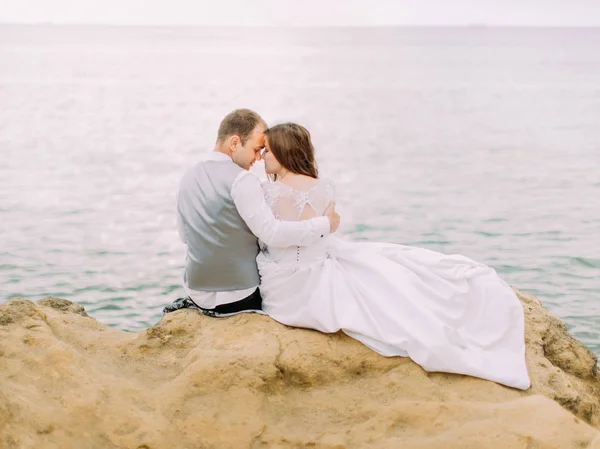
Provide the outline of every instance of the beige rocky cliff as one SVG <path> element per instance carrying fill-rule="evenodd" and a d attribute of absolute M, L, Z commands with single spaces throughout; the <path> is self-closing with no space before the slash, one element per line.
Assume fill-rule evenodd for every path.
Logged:
<path fill-rule="evenodd" d="M 245 314 L 223 319 L 208 318 L 186 309 L 165 316 L 158 324 L 137 334 L 110 328 L 88 317 L 81 306 L 53 297 L 36 302 L 16 298 L 0 305 L 0 448 L 82 448 L 89 449 L 232 448 L 462 448 L 600 448 L 600 377 L 594 356 L 567 333 L 563 323 L 548 313 L 535 298 L 520 295 L 526 314 L 527 359 L 533 386 L 526 393 L 467 376 L 427 373 L 407 358 L 384 358 L 342 334 L 326 335 L 312 331 L 285 327 L 264 316 Z"/>

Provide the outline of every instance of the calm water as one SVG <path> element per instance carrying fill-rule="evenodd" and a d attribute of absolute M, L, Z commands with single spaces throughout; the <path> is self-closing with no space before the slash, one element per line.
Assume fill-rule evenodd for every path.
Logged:
<path fill-rule="evenodd" d="M 270 124 L 294 119 L 311 129 L 323 175 L 336 180 L 344 233 L 354 239 L 382 240 L 425 247 L 447 253 L 461 253 L 493 266 L 510 283 L 537 295 L 549 309 L 564 319 L 574 334 L 600 355 L 600 29 L 294 29 L 260 29 L 18 27 L 0 26 L 0 301 L 19 296 L 37 299 L 50 294 L 82 303 L 97 320 L 131 331 L 155 324 L 164 305 L 183 293 L 180 284 L 185 249 L 176 236 L 173 199 L 181 173 L 213 144 L 219 120 L 236 106 L 257 109 Z"/>

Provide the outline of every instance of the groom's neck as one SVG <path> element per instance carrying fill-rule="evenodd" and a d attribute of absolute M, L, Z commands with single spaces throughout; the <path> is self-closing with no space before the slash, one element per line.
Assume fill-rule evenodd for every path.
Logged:
<path fill-rule="evenodd" d="M 213 150 L 213 151 L 225 154 L 230 157 L 232 157 L 232 155 L 230 149 L 226 146 L 217 144 Z"/>

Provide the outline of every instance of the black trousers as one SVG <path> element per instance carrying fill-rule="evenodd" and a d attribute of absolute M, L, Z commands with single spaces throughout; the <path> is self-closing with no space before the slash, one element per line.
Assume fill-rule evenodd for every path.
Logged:
<path fill-rule="evenodd" d="M 192 308 L 201 311 L 203 314 L 211 316 L 216 316 L 232 314 L 245 311 L 255 310 L 262 310 L 262 298 L 258 287 L 251 295 L 238 301 L 231 303 L 219 305 L 212 309 L 206 309 L 199 306 L 189 297 L 179 298 L 174 301 L 171 305 L 167 306 L 163 309 L 163 313 L 168 313 L 185 308 Z"/>
<path fill-rule="evenodd" d="M 234 313 L 247 310 L 262 310 L 262 299 L 258 286 L 253 293 L 247 297 L 238 301 L 232 303 L 224 304 L 217 306 L 213 309 L 201 309 L 205 311 L 213 311 L 219 314 L 225 314 Z"/>

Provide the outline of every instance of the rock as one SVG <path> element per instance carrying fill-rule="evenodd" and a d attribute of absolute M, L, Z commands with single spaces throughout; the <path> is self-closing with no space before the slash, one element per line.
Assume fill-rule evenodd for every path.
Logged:
<path fill-rule="evenodd" d="M 286 327 L 265 316 L 245 314 L 223 319 L 208 318 L 188 309 L 166 315 L 158 324 L 142 332 L 132 333 L 110 328 L 87 316 L 82 306 L 57 298 L 47 298 L 36 303 L 18 298 L 0 305 L 0 449 L 85 447 L 91 449 L 226 448 L 420 448 L 600 448 L 600 377 L 595 356 L 568 333 L 563 323 L 544 309 L 537 299 L 519 293 L 526 313 L 527 360 L 533 387 L 525 392 L 467 376 L 425 372 L 408 358 L 384 358 L 343 334 L 326 335 L 313 331 Z"/>
<path fill-rule="evenodd" d="M 600 375 L 597 363 L 597 357 L 587 348 L 568 333 L 566 327 L 562 321 L 544 309 L 537 298 L 525 295 L 517 291 L 525 309 L 525 338 L 527 349 L 527 363 L 532 382 L 531 392 L 541 394 L 557 402 L 594 427 L 600 428 Z"/>

